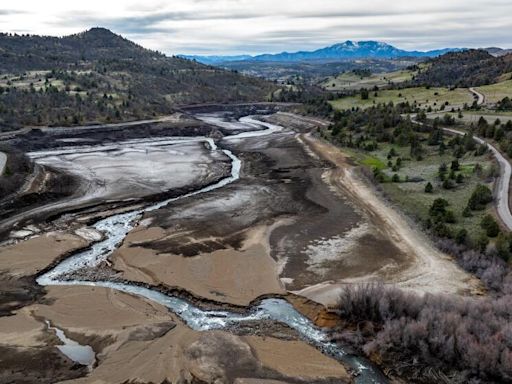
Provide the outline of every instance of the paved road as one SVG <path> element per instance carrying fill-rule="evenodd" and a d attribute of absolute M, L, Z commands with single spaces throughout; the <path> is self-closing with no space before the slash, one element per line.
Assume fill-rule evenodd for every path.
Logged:
<path fill-rule="evenodd" d="M 0 176 L 2 175 L 5 169 L 7 159 L 7 155 L 5 153 L 1 152 L 0 153 Z"/>
<path fill-rule="evenodd" d="M 473 136 L 474 140 L 480 144 L 486 145 L 489 150 L 491 151 L 498 162 L 500 167 L 500 176 L 498 180 L 498 186 L 496 192 L 496 204 L 497 212 L 500 218 L 509 231 L 512 231 L 512 216 L 509 204 L 509 198 L 510 184 L 512 173 L 512 167 L 508 160 L 504 157 L 498 149 L 481 138 Z M 450 128 L 442 128 L 445 132 L 462 136 L 466 134 L 465 132 Z M 416 124 L 423 125 L 423 123 L 416 121 L 414 116 L 412 116 L 412 122 Z"/>
<path fill-rule="evenodd" d="M 512 230 L 512 216 L 509 204 L 510 182 L 512 174 L 512 167 L 510 163 L 495 146 L 490 144 L 481 138 L 474 136 L 474 140 L 480 144 L 484 144 L 491 151 L 498 162 L 500 167 L 500 175 L 496 192 L 496 204 L 498 215 L 509 230 Z M 477 97 L 477 104 L 482 106 L 485 102 L 485 95 L 472 88 L 468 89 Z M 463 135 L 466 133 L 450 128 L 444 128 L 444 131 L 458 135 Z"/>
<path fill-rule="evenodd" d="M 486 146 L 493 154 L 500 166 L 500 175 L 496 192 L 496 204 L 498 215 L 509 230 L 512 230 L 512 216 L 509 205 L 509 199 L 510 181 L 512 174 L 512 168 L 509 162 L 501 153 L 497 148 L 478 137 L 474 137 L 475 141 Z M 442 128 L 447 132 L 458 135 L 463 135 L 466 133 L 450 128 Z"/>
<path fill-rule="evenodd" d="M 477 100 L 477 105 L 483 105 L 485 102 L 485 95 L 473 88 L 469 88 L 469 90 L 472 94 L 476 96 Z"/>

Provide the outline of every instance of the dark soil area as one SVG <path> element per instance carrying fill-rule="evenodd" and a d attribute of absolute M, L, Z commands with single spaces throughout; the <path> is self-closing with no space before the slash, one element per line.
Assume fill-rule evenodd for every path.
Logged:
<path fill-rule="evenodd" d="M 87 367 L 74 363 L 63 355 L 54 347 L 21 348 L 0 346 L 0 384 L 48 384 L 76 378 L 84 376 L 87 372 Z"/>
<path fill-rule="evenodd" d="M 13 311 L 35 302 L 44 295 L 44 288 L 36 284 L 33 277 L 14 277 L 6 273 L 0 272 L 0 316 L 10 315 Z"/>

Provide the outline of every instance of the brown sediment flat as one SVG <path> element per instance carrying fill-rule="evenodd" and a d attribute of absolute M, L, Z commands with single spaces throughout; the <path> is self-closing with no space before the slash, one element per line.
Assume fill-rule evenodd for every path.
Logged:
<path fill-rule="evenodd" d="M 60 232 L 50 232 L 0 249 L 0 271 L 4 271 L 13 276 L 30 276 L 36 274 L 66 254 L 87 245 L 87 241 L 80 237 L 72 234 Z"/>
<path fill-rule="evenodd" d="M 97 367 L 86 377 L 80 379 L 69 381 L 69 383 L 107 383 L 112 384 L 123 383 L 135 380 L 144 383 L 160 383 L 166 380 L 173 383 L 177 382 L 181 377 L 186 375 L 187 370 L 185 354 L 186 347 L 198 339 L 199 334 L 184 326 L 180 325 L 162 336 L 151 340 L 127 340 L 123 343 L 110 347 L 107 353 L 104 353 Z"/>
<path fill-rule="evenodd" d="M 113 335 L 123 332 L 130 327 L 140 324 L 150 325 L 167 321 L 171 321 L 173 317 L 165 307 L 156 303 L 117 291 L 100 287 L 76 286 L 48 286 L 46 298 L 49 304 L 35 304 L 29 307 L 35 316 L 50 320 L 56 326 L 76 333 L 100 335 Z"/>
<path fill-rule="evenodd" d="M 237 304 L 246 304 L 259 295 L 283 292 L 282 284 L 289 290 L 304 294 L 325 304 L 334 304 L 336 293 L 328 297 L 309 295 L 308 290 L 317 286 L 359 279 L 366 280 L 384 276 L 393 276 L 410 266 L 413 260 L 404 249 L 397 245 L 394 238 L 381 228 L 382 220 L 375 219 L 374 213 L 359 206 L 357 197 L 331 182 L 341 171 L 324 157 L 319 155 L 305 143 L 302 137 L 289 132 L 256 139 L 226 144 L 244 161 L 240 180 L 221 189 L 186 199 L 145 215 L 141 224 L 130 233 L 120 250 L 111 257 L 115 269 L 120 270 L 125 279 L 157 285 L 161 283 L 184 288 L 201 297 Z M 265 227 L 265 241 L 254 235 Z"/>
<path fill-rule="evenodd" d="M 314 379 L 331 377 L 349 381 L 350 377 L 345 368 L 338 362 L 324 355 L 315 348 L 300 341 L 285 341 L 269 337 L 262 338 L 262 337 L 248 336 L 243 338 L 253 349 L 260 362 L 265 366 L 281 373 L 285 376 L 294 377 L 299 377 L 305 379 Z"/>
<path fill-rule="evenodd" d="M 350 377 L 340 364 L 323 355 L 315 349 L 299 341 L 285 341 L 251 336 L 249 341 L 246 337 L 241 337 L 220 331 L 197 332 L 179 324 L 162 336 L 151 340 L 129 340 L 104 356 L 97 367 L 86 377 L 64 383 L 103 383 L 116 384 L 134 380 L 145 383 L 160 383 L 166 380 L 173 383 L 180 382 L 193 382 L 194 378 L 199 381 L 211 383 L 215 382 L 224 383 L 232 382 L 240 377 L 245 378 L 284 379 L 288 378 L 308 382 L 335 378 L 341 383 L 349 381 Z M 301 365 L 297 358 L 311 360 Z M 269 350 L 265 345 L 267 341 L 275 349 Z M 294 352 L 287 353 L 288 349 Z"/>
<path fill-rule="evenodd" d="M 42 322 L 35 319 L 28 308 L 23 308 L 11 316 L 6 316 L 0 317 L 0 344 L 5 345 L 9 345 L 19 347 L 34 347 L 47 345 L 43 337 L 46 326 Z"/>
<path fill-rule="evenodd" d="M 133 281 L 137 281 L 157 285 L 161 283 L 173 287 L 181 287 L 198 296 L 237 305 L 247 305 L 253 300 L 260 296 L 267 294 L 284 294 L 285 290 L 280 283 L 277 264 L 269 255 L 267 226 L 259 226 L 250 230 L 241 249 L 226 248 L 207 253 L 202 253 L 193 257 L 185 257 L 180 255 L 165 253 L 158 253 L 154 250 L 141 247 L 130 247 L 131 243 L 154 240 L 165 233 L 161 228 L 150 228 L 133 231 L 124 242 L 124 246 L 114 253 L 112 257 L 115 269 L 121 271 L 123 278 Z"/>
<path fill-rule="evenodd" d="M 348 381 L 348 375 L 341 365 L 303 342 L 251 336 L 238 336 L 225 332 L 218 331 L 196 332 L 185 326 L 164 307 L 141 298 L 100 287 L 64 286 L 48 287 L 48 303 L 31 305 L 18 312 L 16 316 L 25 332 L 25 344 L 35 342 L 33 332 L 39 332 L 41 340 L 48 340 L 49 332 L 45 327 L 41 327 L 43 320 L 47 320 L 64 331 L 66 335 L 84 345 L 91 345 L 97 354 L 97 364 L 86 377 L 64 382 L 69 383 L 104 383 L 115 384 L 130 381 L 159 383 L 164 381 L 175 382 L 196 378 L 209 382 L 231 382 L 238 378 L 258 378 L 279 380 L 289 378 L 320 380 L 336 377 L 342 382 Z M 22 345 L 21 341 L 14 339 L 4 339 L 2 343 L 12 347 Z M 14 331 L 14 322 L 1 322 Z"/>

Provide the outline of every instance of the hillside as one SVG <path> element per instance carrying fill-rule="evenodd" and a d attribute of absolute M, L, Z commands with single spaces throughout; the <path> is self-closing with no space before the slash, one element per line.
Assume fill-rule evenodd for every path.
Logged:
<path fill-rule="evenodd" d="M 438 86 L 446 86 L 467 87 L 484 85 L 497 82 L 505 74 L 512 71 L 512 55 L 507 55 L 496 57 L 484 50 L 468 50 L 463 52 L 448 53 L 435 59 L 431 59 L 427 68 L 416 76 L 414 83 L 421 85 Z"/>
<path fill-rule="evenodd" d="M 104 28 L 94 28 L 82 33 L 64 37 L 0 35 L 0 127 L 6 129 L 26 125 L 69 125 L 90 122 L 119 121 L 136 119 L 171 113 L 178 104 L 185 104 L 211 102 L 264 101 L 275 86 L 260 79 L 249 78 L 233 72 L 207 66 L 183 58 L 171 57 L 144 48 Z"/>

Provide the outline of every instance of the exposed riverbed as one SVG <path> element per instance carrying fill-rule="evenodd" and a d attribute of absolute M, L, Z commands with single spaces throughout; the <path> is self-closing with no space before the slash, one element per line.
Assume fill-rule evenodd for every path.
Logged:
<path fill-rule="evenodd" d="M 163 305 L 179 316 L 192 329 L 202 331 L 217 329 L 229 329 L 240 323 L 264 320 L 271 320 L 285 324 L 299 333 L 303 339 L 314 345 L 327 354 L 341 360 L 358 373 L 356 383 L 383 383 L 386 379 L 365 360 L 346 354 L 340 347 L 330 342 L 326 334 L 314 326 L 311 321 L 295 310 L 292 306 L 282 299 L 265 299 L 245 313 L 234 313 L 227 311 L 210 311 L 201 309 L 180 298 L 166 295 L 159 291 L 137 285 L 105 280 L 82 280 L 81 275 L 94 276 L 94 270 L 108 259 L 138 223 L 143 215 L 160 209 L 174 203 L 178 200 L 185 199 L 227 186 L 240 178 L 241 160 L 228 149 L 220 149 L 211 138 L 192 138 L 194 142 L 202 141 L 211 152 L 221 152 L 231 160 L 231 171 L 229 176 L 204 188 L 136 210 L 110 216 L 95 223 L 94 228 L 104 234 L 104 239 L 95 243 L 89 248 L 71 256 L 37 279 L 38 283 L 45 286 L 58 285 L 77 285 L 105 287 L 143 297 Z M 239 122 L 249 127 L 264 126 L 266 130 L 248 131 L 225 138 L 226 142 L 248 140 L 281 131 L 282 127 L 273 124 L 261 122 L 245 116 Z"/>

